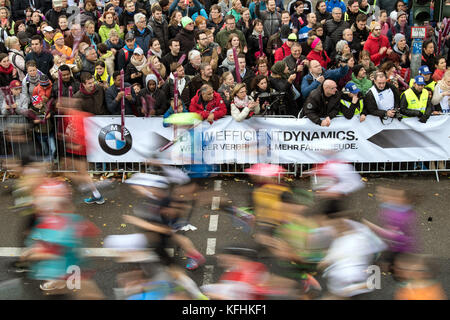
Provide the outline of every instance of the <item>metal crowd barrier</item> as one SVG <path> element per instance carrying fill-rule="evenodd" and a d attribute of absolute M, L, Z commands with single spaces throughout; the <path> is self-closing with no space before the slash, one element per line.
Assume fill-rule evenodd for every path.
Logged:
<path fill-rule="evenodd" d="M 15 172 L 14 160 L 27 155 L 36 161 L 48 162 L 52 171 L 61 173 L 68 172 L 75 172 L 75 168 L 71 166 L 70 157 L 66 159 L 66 140 L 57 139 L 57 133 L 62 123 L 62 116 L 56 116 L 49 120 L 53 124 L 54 132 L 42 133 L 43 124 L 31 124 L 30 120 L 22 116 L 0 116 L 0 169 L 3 173 L 3 181 L 8 172 Z M 440 173 L 450 171 L 450 161 L 433 161 L 385 162 L 378 162 L 374 163 L 360 162 L 353 163 L 356 171 L 360 173 L 374 174 L 399 173 L 413 173 L 434 172 L 438 182 Z M 128 173 L 145 172 L 158 172 L 157 168 L 146 163 L 138 162 L 125 163 L 109 162 L 103 163 L 89 162 L 88 171 L 94 174 L 108 174 L 112 173 L 124 175 Z M 251 166 L 251 164 L 228 163 L 214 165 L 208 174 L 237 175 L 245 174 L 245 169 Z M 302 178 L 315 164 L 295 163 L 283 164 L 287 174 Z M 27 124 L 31 126 L 22 140 L 31 144 L 31 150 L 24 150 L 17 140 L 18 135 L 7 129 L 16 124 Z M 54 140 L 54 155 L 50 156 L 50 150 L 44 142 Z"/>

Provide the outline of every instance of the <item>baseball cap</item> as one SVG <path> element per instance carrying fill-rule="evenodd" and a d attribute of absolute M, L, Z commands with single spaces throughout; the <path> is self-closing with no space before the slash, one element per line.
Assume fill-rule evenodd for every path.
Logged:
<path fill-rule="evenodd" d="M 137 47 L 133 52 L 133 54 L 137 54 L 142 55 L 144 54 L 143 50 L 139 47 Z"/>
<path fill-rule="evenodd" d="M 63 5 L 63 1 L 61 0 L 53 0 L 52 3 L 54 7 L 62 7 Z"/>
<path fill-rule="evenodd" d="M 356 84 L 352 82 L 348 82 L 345 86 L 345 88 L 344 86 L 345 91 L 349 92 L 353 94 L 356 94 L 360 92 L 360 90 L 361 89 L 357 88 Z"/>
<path fill-rule="evenodd" d="M 33 106 L 34 106 L 42 102 L 43 101 L 41 96 L 37 95 L 33 95 L 35 96 L 32 96 L 32 102 Z"/>
<path fill-rule="evenodd" d="M 290 33 L 288 37 L 288 40 L 293 41 L 297 41 L 297 35 L 294 33 Z"/>
<path fill-rule="evenodd" d="M 421 85 L 426 85 L 425 81 L 423 76 L 419 75 L 415 77 L 414 80 L 416 84 Z"/>
<path fill-rule="evenodd" d="M 50 26 L 46 26 L 43 30 L 45 32 L 53 32 L 54 30 L 54 28 Z"/>
<path fill-rule="evenodd" d="M 17 80 L 12 80 L 9 86 L 11 90 L 12 89 L 18 88 L 20 87 L 21 89 L 22 85 L 21 82 Z"/>
<path fill-rule="evenodd" d="M 126 34 L 124 39 L 125 41 L 134 39 L 134 33 L 131 31 Z"/>
<path fill-rule="evenodd" d="M 418 71 L 420 75 L 425 75 L 432 74 L 432 73 L 427 65 L 424 65 L 420 67 Z"/>

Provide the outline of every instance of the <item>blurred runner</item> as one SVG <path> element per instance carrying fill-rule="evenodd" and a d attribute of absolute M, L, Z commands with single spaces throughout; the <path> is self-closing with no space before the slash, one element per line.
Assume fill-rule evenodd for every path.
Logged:
<path fill-rule="evenodd" d="M 72 98 L 61 98 L 61 102 L 57 103 L 58 112 L 63 115 L 62 132 L 58 132 L 58 138 L 62 140 L 62 144 L 65 151 L 61 161 L 63 168 L 67 168 L 66 176 L 77 184 L 80 190 L 86 189 L 92 191 L 92 196 L 84 199 L 84 203 L 89 204 L 103 204 L 105 201 L 89 175 L 87 170 L 86 147 L 84 121 L 85 118 L 91 116 L 91 114 L 80 110 L 80 100 Z"/>

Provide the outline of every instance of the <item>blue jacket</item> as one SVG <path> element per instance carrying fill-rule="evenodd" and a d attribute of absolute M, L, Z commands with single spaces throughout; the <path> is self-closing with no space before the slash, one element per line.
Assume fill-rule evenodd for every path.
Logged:
<path fill-rule="evenodd" d="M 152 31 L 147 27 L 146 26 L 143 33 L 142 33 L 138 30 L 136 26 L 135 26 L 133 30 L 136 39 L 135 44 L 140 47 L 143 51 L 145 56 L 147 56 L 147 53 L 149 49 L 149 43 L 153 36 Z"/>
<path fill-rule="evenodd" d="M 346 12 L 346 5 L 343 1 L 337 0 L 329 0 L 331 1 L 326 1 L 327 11 L 331 13 L 333 8 L 336 7 L 338 7 L 342 9 L 342 13 Z"/>
<path fill-rule="evenodd" d="M 204 6 L 197 0 L 193 0 L 194 2 L 194 7 L 188 7 L 188 16 L 191 17 L 192 17 L 193 14 L 201 10 L 202 9 L 204 9 Z M 186 16 L 186 10 L 182 10 L 179 6 L 178 8 L 178 4 L 180 0 L 174 0 L 172 4 L 169 8 L 169 17 L 177 8 L 182 14 L 182 16 Z M 183 1 L 185 0 L 181 0 Z"/>
<path fill-rule="evenodd" d="M 303 99 L 306 99 L 311 92 L 315 89 L 320 86 L 321 83 L 313 78 L 310 72 L 309 74 L 304 77 L 303 76 L 301 87 L 301 93 L 303 97 Z M 323 73 L 321 74 L 324 76 L 325 80 L 328 79 L 336 81 L 345 76 L 348 72 L 348 66 L 344 66 L 346 67 L 341 67 L 336 69 L 326 70 L 322 68 Z"/>

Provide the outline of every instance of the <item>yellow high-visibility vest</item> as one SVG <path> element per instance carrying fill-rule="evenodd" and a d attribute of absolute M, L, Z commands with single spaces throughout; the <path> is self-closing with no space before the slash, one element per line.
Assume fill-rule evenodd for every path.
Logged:
<path fill-rule="evenodd" d="M 355 115 L 359 115 L 362 112 L 363 108 L 363 99 L 360 99 L 359 102 L 360 107 L 359 108 L 355 108 Z M 340 102 L 345 106 L 349 109 L 352 103 L 343 99 L 341 99 Z M 343 115 L 343 113 L 341 112 L 339 112 L 338 115 Z"/>
<path fill-rule="evenodd" d="M 423 89 L 421 94 L 419 98 L 418 99 L 416 95 L 411 88 L 404 92 L 404 94 L 408 104 L 408 109 L 417 110 L 424 114 L 427 106 L 429 93 L 428 90 Z M 406 116 L 403 117 L 407 118 Z"/>

